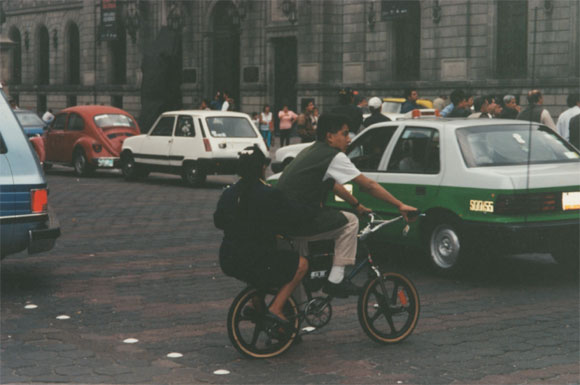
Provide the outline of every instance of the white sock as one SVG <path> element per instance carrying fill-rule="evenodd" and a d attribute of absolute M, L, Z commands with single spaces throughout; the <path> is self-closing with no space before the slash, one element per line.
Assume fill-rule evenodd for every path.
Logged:
<path fill-rule="evenodd" d="M 332 266 L 328 279 L 329 282 L 336 284 L 340 283 L 343 279 L 344 278 L 345 266 Z"/>

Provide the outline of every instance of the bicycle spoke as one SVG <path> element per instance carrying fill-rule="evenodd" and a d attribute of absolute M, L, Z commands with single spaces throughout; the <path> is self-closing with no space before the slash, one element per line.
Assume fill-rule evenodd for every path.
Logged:
<path fill-rule="evenodd" d="M 249 345 L 253 347 L 256 347 L 256 344 L 258 340 L 260 332 L 262 331 L 260 326 L 257 323 L 256 325 L 253 332 L 252 339 Z"/>
<path fill-rule="evenodd" d="M 397 300 L 398 289 L 399 287 L 398 283 L 395 283 L 394 285 L 393 292 L 391 297 L 391 301 L 392 305 L 395 305 Z"/>
<path fill-rule="evenodd" d="M 387 322 L 389 325 L 391 329 L 391 333 L 397 333 L 396 327 L 395 326 L 391 315 L 384 312 L 382 313 L 385 315 Z"/>

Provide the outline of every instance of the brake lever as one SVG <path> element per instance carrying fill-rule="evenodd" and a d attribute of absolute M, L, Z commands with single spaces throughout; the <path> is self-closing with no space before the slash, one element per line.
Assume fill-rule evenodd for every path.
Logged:
<path fill-rule="evenodd" d="M 407 236 L 410 230 L 410 226 L 408 222 L 403 229 L 402 234 L 403 236 Z M 419 213 L 418 215 L 417 213 L 417 218 L 426 216 L 426 214 L 424 213 Z"/>

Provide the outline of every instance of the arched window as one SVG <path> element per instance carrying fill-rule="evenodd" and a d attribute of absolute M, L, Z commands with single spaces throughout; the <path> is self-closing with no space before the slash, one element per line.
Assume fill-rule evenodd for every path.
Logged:
<path fill-rule="evenodd" d="M 67 27 L 66 34 L 66 79 L 68 84 L 80 84 L 80 39 L 78 26 L 74 22 L 70 22 Z"/>
<path fill-rule="evenodd" d="M 406 14 L 396 19 L 394 23 L 395 37 L 395 72 L 396 80 L 418 80 L 420 77 L 420 50 L 421 28 L 421 18 L 419 1 L 415 0 L 410 0 L 403 3 Z"/>
<path fill-rule="evenodd" d="M 50 62 L 49 58 L 50 48 L 50 41 L 47 27 L 43 25 L 38 28 L 36 37 L 37 47 L 37 83 L 42 85 L 49 84 L 50 72 Z"/>
<path fill-rule="evenodd" d="M 527 29 L 528 0 L 497 1 L 497 37 L 496 66 L 498 78 L 519 78 L 526 77 L 527 73 Z"/>
<path fill-rule="evenodd" d="M 9 32 L 9 36 L 10 40 L 14 43 L 12 50 L 12 56 L 10 72 L 10 84 L 20 84 L 22 80 L 21 71 L 22 65 L 21 52 L 21 36 L 20 32 L 17 27 L 12 27 Z"/>

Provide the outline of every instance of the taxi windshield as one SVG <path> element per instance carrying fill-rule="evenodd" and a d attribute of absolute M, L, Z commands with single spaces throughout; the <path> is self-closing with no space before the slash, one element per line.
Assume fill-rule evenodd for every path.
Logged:
<path fill-rule="evenodd" d="M 97 115 L 93 118 L 96 126 L 102 129 L 112 127 L 129 127 L 134 128 L 137 126 L 131 117 L 121 114 L 101 114 Z"/>
<path fill-rule="evenodd" d="M 213 137 L 246 138 L 253 138 L 257 136 L 248 119 L 240 117 L 208 117 L 206 119 L 207 125 L 212 136 Z"/>
<path fill-rule="evenodd" d="M 501 166 L 528 164 L 533 164 L 562 162 L 576 162 L 580 160 L 580 154 L 575 148 L 559 137 L 549 127 L 534 125 L 491 125 L 467 127 L 458 129 L 456 133 L 464 159 L 468 167 Z"/>

